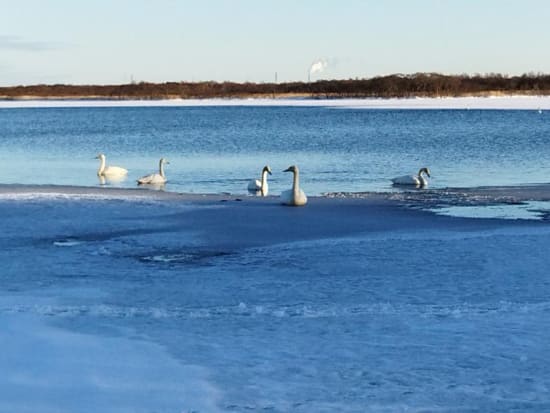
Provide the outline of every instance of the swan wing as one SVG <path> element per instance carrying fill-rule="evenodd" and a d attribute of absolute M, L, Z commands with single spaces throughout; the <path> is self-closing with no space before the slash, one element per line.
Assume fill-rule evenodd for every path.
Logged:
<path fill-rule="evenodd" d="M 142 177 L 137 180 L 138 184 L 144 184 L 151 183 L 154 174 L 150 174 Z"/>
<path fill-rule="evenodd" d="M 249 181 L 248 188 L 249 191 L 256 191 L 261 190 L 261 181 L 256 179 L 251 179 L 253 180 Z"/>
<path fill-rule="evenodd" d="M 124 168 L 116 166 L 107 166 L 109 167 L 105 167 L 102 173 L 102 175 L 106 176 L 111 175 L 126 175 L 128 172 L 128 170 Z"/>
<path fill-rule="evenodd" d="M 307 197 L 303 190 L 300 190 L 296 197 L 295 196 L 294 205 L 299 206 L 305 205 L 307 202 Z"/>
<path fill-rule="evenodd" d="M 280 198 L 281 203 L 285 205 L 296 206 L 304 206 L 307 202 L 307 197 L 301 189 L 296 195 L 292 189 L 281 192 Z"/>
<path fill-rule="evenodd" d="M 281 193 L 280 198 L 281 203 L 285 205 L 292 205 L 293 197 L 293 191 L 291 190 L 286 190 Z"/>
<path fill-rule="evenodd" d="M 417 176 L 411 175 L 404 175 L 406 176 L 401 176 L 393 178 L 392 181 L 394 184 L 401 185 L 417 185 L 421 184 Z"/>
<path fill-rule="evenodd" d="M 159 174 L 154 173 L 149 175 L 144 176 L 137 180 L 138 184 L 158 184 L 165 183 L 167 179 L 163 177 Z"/>

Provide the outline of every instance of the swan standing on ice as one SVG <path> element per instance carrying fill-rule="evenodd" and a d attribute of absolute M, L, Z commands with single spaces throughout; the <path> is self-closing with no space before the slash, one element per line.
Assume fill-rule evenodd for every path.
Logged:
<path fill-rule="evenodd" d="M 113 178 L 119 178 L 128 174 L 128 170 L 124 168 L 116 166 L 105 166 L 105 162 L 106 158 L 104 154 L 101 153 L 95 158 L 100 160 L 100 166 L 97 172 L 98 177 Z"/>
<path fill-rule="evenodd" d="M 159 173 L 155 173 L 141 177 L 137 181 L 138 184 L 164 184 L 167 180 L 164 171 L 164 165 L 169 163 L 165 158 L 161 158 L 159 162 Z"/>
<path fill-rule="evenodd" d="M 282 204 L 292 206 L 304 206 L 307 202 L 307 198 L 305 194 L 299 187 L 299 171 L 298 167 L 293 165 L 282 172 L 293 172 L 293 184 L 292 189 L 284 191 L 281 193 L 280 197 Z"/>
<path fill-rule="evenodd" d="M 426 187 L 428 184 L 428 180 L 423 174 L 427 174 L 427 177 L 431 177 L 430 172 L 428 168 L 425 167 L 420 169 L 417 175 L 408 175 L 397 177 L 392 179 L 393 184 L 398 185 L 413 185 L 419 187 Z"/>
<path fill-rule="evenodd" d="M 255 192 L 261 192 L 261 196 L 267 196 L 268 192 L 267 174 L 271 175 L 272 173 L 270 167 L 267 165 L 262 169 L 261 180 L 253 179 L 249 182 L 248 187 L 248 191 Z"/>

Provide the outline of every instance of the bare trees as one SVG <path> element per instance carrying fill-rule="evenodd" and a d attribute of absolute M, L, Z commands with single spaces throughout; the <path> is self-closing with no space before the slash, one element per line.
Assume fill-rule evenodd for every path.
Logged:
<path fill-rule="evenodd" d="M 215 82 L 177 82 L 155 83 L 143 82 L 120 85 L 65 85 L 61 84 L 6 87 L 0 87 L 0 99 L 14 99 L 26 97 L 47 98 L 92 99 L 147 99 L 228 97 L 237 98 L 247 97 L 298 96 L 324 98 L 369 97 L 455 96 L 493 94 L 491 93 L 514 94 L 550 94 L 550 75 L 539 73 L 530 73 L 519 76 L 509 76 L 495 73 L 470 75 L 466 74 L 454 75 L 447 75 L 436 73 L 416 73 L 414 74 L 395 74 L 364 79 L 320 80 L 313 82 L 259 83 Z"/>

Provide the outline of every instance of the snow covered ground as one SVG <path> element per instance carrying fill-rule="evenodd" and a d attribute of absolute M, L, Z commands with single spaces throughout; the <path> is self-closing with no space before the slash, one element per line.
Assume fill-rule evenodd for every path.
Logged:
<path fill-rule="evenodd" d="M 550 110 L 550 96 L 496 96 L 492 97 L 411 98 L 371 99 L 183 99 L 161 100 L 0 100 L 0 108 L 49 107 L 166 107 L 171 106 L 175 107 L 186 106 L 310 106 L 333 107 L 360 109 L 392 108 L 397 109 L 505 109 Z"/>
<path fill-rule="evenodd" d="M 546 187 L 432 191 L 385 194 L 334 194 L 329 197 L 312 197 L 306 208 L 282 208 L 275 197 L 266 199 L 172 194 L 121 189 L 0 185 L 0 213 L 4 223 L 0 239 L 0 412 L 240 412 L 244 411 L 297 412 L 537 412 L 550 410 L 550 357 L 547 350 L 550 339 L 550 268 L 547 251 L 550 235 L 547 209 L 533 219 L 463 218 L 436 214 L 428 210 L 447 205 L 477 206 L 547 200 Z"/>

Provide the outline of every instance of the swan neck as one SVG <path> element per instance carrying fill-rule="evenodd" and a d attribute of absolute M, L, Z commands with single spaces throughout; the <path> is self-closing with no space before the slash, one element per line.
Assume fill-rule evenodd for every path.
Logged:
<path fill-rule="evenodd" d="M 294 171 L 293 182 L 293 190 L 295 193 L 299 192 L 299 173 L 298 171 Z"/>
<path fill-rule="evenodd" d="M 166 176 L 164 174 L 164 165 L 162 161 L 159 161 L 159 173 L 162 177 Z"/>
<path fill-rule="evenodd" d="M 100 175 L 102 174 L 105 168 L 105 159 L 106 158 L 102 157 L 100 159 L 100 165 L 97 174 Z"/>
<path fill-rule="evenodd" d="M 421 169 L 418 174 L 418 179 L 419 181 L 421 186 L 426 186 L 428 182 L 426 176 L 424 176 L 425 172 L 423 169 Z"/>
<path fill-rule="evenodd" d="M 267 184 L 267 171 L 262 171 L 261 182 L 261 186 L 262 190 L 264 190 Z"/>

